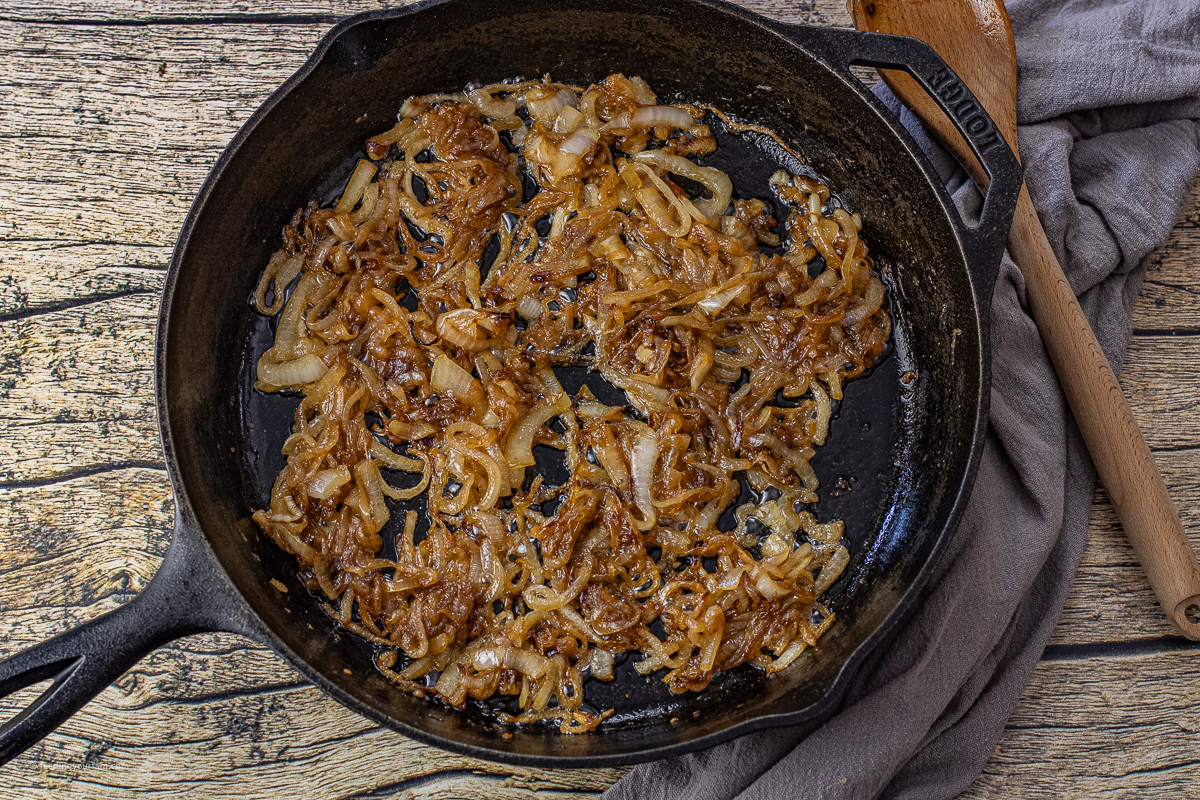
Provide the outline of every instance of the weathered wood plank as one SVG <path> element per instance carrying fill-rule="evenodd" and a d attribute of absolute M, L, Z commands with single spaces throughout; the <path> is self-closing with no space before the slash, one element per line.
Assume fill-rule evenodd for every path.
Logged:
<path fill-rule="evenodd" d="M 1182 218 L 1176 223 L 1166 244 L 1150 256 L 1151 267 L 1133 315 L 1134 330 L 1195 330 L 1200 328 L 1200 291 L 1197 286 L 1196 255 L 1200 250 L 1200 183 L 1193 189 Z"/>
<path fill-rule="evenodd" d="M 977 782 L 961 798 L 972 800 L 988 798 L 1025 798 L 1196 797 L 1200 787 L 1200 683 L 1196 679 L 1195 650 L 1148 655 L 1042 662 L 995 751 Z"/>
<path fill-rule="evenodd" d="M 44 481 L 109 464 L 134 462 L 143 464 L 162 463 L 153 403 L 153 343 L 158 301 L 157 293 L 150 290 L 112 300 L 95 302 L 75 308 L 0 323 L 0 417 L 8 434 L 0 440 L 0 484 L 25 481 Z"/>
<path fill-rule="evenodd" d="M 0 596 L 0 656 L 5 656 L 76 625 L 124 601 L 142 589 L 157 570 L 170 539 L 174 509 L 169 483 L 163 470 L 117 469 L 48 485 L 13 489 L 0 489 L 0 586 L 7 588 Z"/>
<path fill-rule="evenodd" d="M 0 22 L 0 84 L 9 88 L 6 102 L 0 104 L 0 130 L 9 144 L 0 153 L 0 233 L 5 239 L 30 242 L 110 242 L 171 246 L 191 200 L 222 148 L 263 99 L 299 67 L 328 25 L 224 26 L 216 37 L 207 28 L 192 26 L 113 27 L 45 26 Z"/>
<path fill-rule="evenodd" d="M 0 323 L 66 309 L 101 300 L 137 294 L 159 295 L 170 254 L 170 246 L 146 245 L 17 242 L 0 240 Z"/>
<path fill-rule="evenodd" d="M 167 797 L 199 792 L 198 796 L 288 796 L 300 781 L 316 797 L 343 797 L 381 789 L 384 797 L 414 789 L 421 797 L 458 796 L 500 797 L 561 796 L 561 792 L 600 791 L 621 774 L 615 770 L 516 770 L 446 753 L 417 743 L 350 712 L 301 679 L 271 651 L 230 633 L 185 638 L 148 656 L 54 734 L 23 755 L 6 770 L 10 778 L 0 798 L 30 797 L 24 792 L 69 788 L 95 798 L 125 797 L 132 792 Z M 0 704 L 0 717 L 8 717 L 16 708 L 11 699 Z"/>
<path fill-rule="evenodd" d="M 159 24 L 189 24 L 193 25 L 232 24 L 273 24 L 307 18 L 319 21 L 327 27 L 334 21 L 352 14 L 406 4 L 384 0 L 340 0 L 336 2 L 269 0 L 265 2 L 249 2 L 245 0 L 220 0 L 211 3 L 200 0 L 119 0 L 111 3 L 93 0 L 48 6 L 29 0 L 17 0 L 5 5 L 4 19 L 43 23 L 63 22 L 77 24 L 91 22 L 103 24 L 137 23 L 142 25 Z"/>
<path fill-rule="evenodd" d="M 1200 416 L 1196 413 L 1200 404 L 1194 381 L 1187 378 L 1200 362 L 1200 335 L 1139 335 L 1134 338 L 1126 356 L 1121 382 L 1145 436 L 1152 449 L 1161 450 L 1200 445 Z M 1200 257 L 1194 260 L 1194 268 L 1200 268 Z M 1195 302 L 1200 307 L 1200 294 Z M 1200 238 L 1196 250 L 1200 253 Z"/>
<path fill-rule="evenodd" d="M 408 4 L 405 0 L 390 2 L 383 0 L 340 0 L 336 2 L 270 0 L 252 3 L 245 0 L 218 0 L 214 2 L 125 0 L 109 3 L 102 0 L 81 0 L 62 7 L 47 7 L 31 0 L 14 0 L 6 4 L 2 18 L 8 20 L 45 23 L 56 22 L 114 24 L 124 23 L 153 24 L 270 24 L 307 18 L 328 24 L 352 14 Z M 798 0 L 792 3 L 772 2 L 768 0 L 743 0 L 739 5 L 783 21 L 848 27 L 852 24 L 844 4 L 837 0 Z"/>

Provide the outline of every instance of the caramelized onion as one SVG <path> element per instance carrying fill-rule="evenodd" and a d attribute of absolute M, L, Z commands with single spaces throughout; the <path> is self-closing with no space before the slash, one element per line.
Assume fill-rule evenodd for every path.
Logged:
<path fill-rule="evenodd" d="M 351 211 L 359 201 L 364 191 L 377 171 L 377 167 L 368 160 L 360 160 L 350 178 L 346 188 L 339 200 L 335 210 L 339 214 L 345 214 Z"/>
<path fill-rule="evenodd" d="M 551 419 L 569 408 L 569 400 L 563 397 L 559 402 L 553 403 L 541 400 L 523 416 L 513 428 L 506 442 L 505 449 L 505 457 L 510 467 L 519 467 L 532 466 L 535 462 L 532 452 L 534 438 L 540 429 Z"/>
<path fill-rule="evenodd" d="M 711 193 L 711 198 L 694 202 L 696 208 L 710 220 L 717 219 L 724 215 L 732 197 L 733 187 L 732 182 L 726 174 L 719 169 L 701 166 L 686 158 L 658 150 L 647 150 L 633 156 L 636 160 L 657 166 L 671 173 L 700 183 Z"/>
<path fill-rule="evenodd" d="M 871 276 L 865 295 L 860 303 L 846 312 L 842 319 L 843 324 L 850 326 L 858 323 L 877 312 L 881 306 L 884 298 L 884 287 L 877 277 Z"/>
<path fill-rule="evenodd" d="M 531 91 L 531 95 L 536 93 L 537 97 L 531 96 L 527 103 L 527 107 L 531 117 L 536 120 L 546 122 L 554 120 L 557 116 L 560 109 L 566 106 L 575 104 L 575 96 L 573 91 L 565 87 L 557 90 L 548 90 L 537 89 Z"/>
<path fill-rule="evenodd" d="M 268 506 L 252 518 L 296 562 L 308 589 L 325 594 L 336 622 L 380 648 L 376 666 L 401 688 L 453 704 L 511 694 L 521 713 L 497 718 L 512 724 L 556 723 L 565 734 L 591 730 L 612 712 L 585 710 L 586 677 L 613 680 L 615 654 L 639 652 L 638 673 L 657 672 L 674 693 L 704 689 L 716 673 L 748 662 L 771 673 L 787 667 L 830 626 L 833 616 L 819 599 L 851 562 L 841 521 L 822 521 L 795 505 L 817 503 L 818 478 L 809 461 L 829 436 L 833 400 L 881 354 L 890 332 L 884 288 L 861 236 L 862 220 L 839 205 L 816 178 L 777 172 L 768 185 L 790 217 L 779 227 L 762 200 L 734 199 L 730 177 L 691 159 L 716 147 L 699 107 L 665 106 L 641 78 L 613 75 L 583 90 L 541 79 L 405 100 L 398 125 L 371 138 L 336 205 L 298 210 L 254 289 L 254 306 L 278 317 L 275 342 L 257 363 L 257 389 L 303 393 Z M 572 399 L 553 369 L 587 366 L 627 395 L 623 405 L 606 405 L 584 388 Z M 560 451 L 568 476 L 559 486 L 532 472 L 535 446 Z M 719 523 L 742 489 L 737 473 L 764 499 L 732 508 L 737 528 L 724 533 Z M 417 535 L 418 512 L 392 513 L 425 493 L 424 537 Z M 410 473 L 403 487 L 391 486 L 381 470 Z M 826 269 L 809 273 L 819 253 Z"/>
<path fill-rule="evenodd" d="M 430 386 L 434 392 L 447 392 L 463 402 L 472 405 L 477 405 L 483 401 L 483 392 L 482 388 L 472 375 L 444 354 L 440 354 L 435 357 L 430 377 Z"/>
<path fill-rule="evenodd" d="M 508 647 L 496 649 L 484 649 L 475 651 L 472 655 L 474 668 L 481 671 L 490 670 L 509 669 L 518 671 L 530 678 L 538 678 L 544 675 L 550 668 L 549 660 L 531 651 Z"/>
<path fill-rule="evenodd" d="M 315 474 L 308 484 L 307 491 L 309 496 L 322 500 L 326 500 L 333 496 L 340 487 L 349 482 L 351 478 L 349 470 L 342 464 L 333 469 L 323 470 Z"/>
<path fill-rule="evenodd" d="M 583 128 L 574 132 L 561 144 L 559 148 L 562 152 L 578 156 L 589 152 L 599 140 L 599 134 L 595 131 L 589 128 Z"/>
<path fill-rule="evenodd" d="M 641 106 L 634 113 L 630 121 L 631 127 L 650 128 L 661 126 L 670 126 L 678 128 L 689 128 L 693 123 L 691 115 L 685 110 L 671 106 Z"/>
<path fill-rule="evenodd" d="M 656 520 L 656 513 L 651 494 L 651 485 L 654 473 L 654 467 L 659 454 L 659 445 L 654 435 L 648 432 L 639 432 L 634 438 L 630 460 L 630 471 L 632 478 L 632 489 L 635 503 L 642 515 L 642 519 L 638 522 L 638 527 L 643 530 L 652 529 Z"/>
<path fill-rule="evenodd" d="M 497 100 L 489 93 L 480 88 L 467 94 L 467 99 L 478 108 L 487 117 L 495 119 L 503 119 L 513 117 L 516 113 L 516 103 L 510 100 Z"/>
<path fill-rule="evenodd" d="M 257 373 L 259 382 L 276 386 L 300 386 L 312 383 L 320 379 L 328 371 L 325 364 L 317 355 L 309 354 L 293 361 L 275 362 L 267 360 L 265 356 L 259 361 Z"/>

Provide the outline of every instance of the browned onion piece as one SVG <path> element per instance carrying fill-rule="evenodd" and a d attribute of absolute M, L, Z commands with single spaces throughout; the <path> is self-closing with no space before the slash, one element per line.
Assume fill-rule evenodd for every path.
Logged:
<path fill-rule="evenodd" d="M 258 380 L 263 383 L 281 387 L 305 385 L 319 380 L 327 372 L 327 367 L 320 357 L 310 354 L 293 361 L 276 362 L 260 359 L 258 366 Z"/>
<path fill-rule="evenodd" d="M 647 431 L 637 433 L 633 440 L 630 462 L 634 501 L 642 516 L 638 523 L 638 527 L 644 530 L 654 527 L 656 514 L 651 494 L 651 486 L 654 475 L 654 469 L 659 453 L 659 446 L 656 437 Z"/>
<path fill-rule="evenodd" d="M 510 669 L 518 671 L 530 678 L 538 678 L 545 674 L 551 666 L 549 660 L 533 652 L 510 647 L 504 647 L 499 649 L 485 649 L 476 651 L 472 654 L 473 666 L 478 670 Z"/>
<path fill-rule="evenodd" d="M 436 392 L 443 392 L 452 395 L 462 402 L 473 405 L 477 405 L 483 401 L 483 391 L 479 384 L 470 373 L 461 367 L 446 355 L 440 354 L 435 357 L 430 377 L 430 387 Z"/>
<path fill-rule="evenodd" d="M 844 325 L 854 325 L 878 311 L 884 298 L 884 288 L 880 280 L 872 275 L 862 302 L 846 312 L 842 319 Z"/>
<path fill-rule="evenodd" d="M 340 487 L 350 481 L 351 477 L 349 470 L 342 464 L 333 469 L 323 470 L 315 474 L 308 484 L 307 491 L 309 496 L 322 500 L 326 500 L 333 496 Z"/>
<path fill-rule="evenodd" d="M 479 108 L 484 115 L 493 119 L 504 119 L 512 117 L 516 114 L 516 103 L 511 100 L 497 100 L 489 93 L 480 88 L 468 94 L 468 100 Z"/>
<path fill-rule="evenodd" d="M 540 429 L 552 418 L 569 409 L 569 400 L 564 398 L 556 404 L 543 400 L 534 406 L 513 428 L 506 442 L 505 455 L 509 465 L 513 467 L 531 466 L 535 463 L 532 453 L 534 439 Z"/>
<path fill-rule="evenodd" d="M 644 80 L 615 74 L 584 90 L 541 79 L 405 100 L 398 125 L 373 137 L 335 207 L 298 210 L 256 286 L 253 303 L 262 313 L 279 314 L 275 342 L 257 363 L 257 389 L 303 393 L 268 506 L 252 517 L 267 535 L 294 557 L 307 587 L 326 596 L 334 620 L 382 649 L 375 664 L 398 687 L 457 705 L 501 693 L 514 696 L 520 714 L 498 716 L 504 724 L 557 724 L 564 734 L 592 730 L 612 711 L 585 712 L 586 677 L 613 680 L 615 654 L 640 653 L 634 667 L 645 676 L 661 669 L 672 692 L 701 690 L 717 672 L 749 662 L 771 673 L 786 668 L 830 626 L 833 616 L 819 599 L 851 562 L 841 524 L 795 508 L 819 500 L 810 458 L 829 436 L 833 399 L 880 355 L 891 330 L 883 286 L 861 237 L 862 220 L 830 200 L 830 189 L 809 176 L 776 173 L 768 185 L 791 215 L 779 227 L 762 201 L 735 199 L 729 176 L 691 160 L 716 146 L 697 107 L 661 106 Z M 570 398 L 553 368 L 588 364 L 627 395 L 627 405 L 606 406 L 585 389 Z M 538 447 L 560 450 L 569 476 L 560 486 L 527 473 Z M 737 529 L 723 534 L 717 522 L 739 494 L 737 474 L 776 499 L 736 507 Z M 427 494 L 427 534 L 417 537 L 417 512 L 395 514 L 391 501 L 410 501 Z M 380 470 L 422 474 L 416 484 L 393 488 Z M 707 196 L 692 201 L 679 183 L 701 183 Z M 820 253 L 827 268 L 810 278 L 811 261 Z M 532 177 L 539 191 L 527 198 L 523 182 Z M 395 558 L 379 557 L 394 537 Z"/>
<path fill-rule="evenodd" d="M 589 128 L 583 128 L 570 135 L 560 146 L 560 150 L 565 153 L 578 156 L 583 155 L 591 150 L 599 140 L 599 134 L 595 131 Z"/>
<path fill-rule="evenodd" d="M 705 186 L 713 197 L 695 202 L 695 207 L 711 220 L 723 216 L 732 197 L 733 187 L 732 182 L 724 172 L 715 168 L 701 166 L 687 158 L 657 150 L 648 150 L 635 155 L 634 159 L 660 167 L 672 173 L 695 181 Z"/>
<path fill-rule="evenodd" d="M 566 87 L 555 90 L 550 89 L 544 90 L 539 88 L 530 92 L 530 97 L 527 102 L 528 111 L 533 119 L 544 122 L 554 121 L 563 106 L 573 106 L 575 102 L 575 93 Z"/>
<path fill-rule="evenodd" d="M 336 213 L 343 214 L 350 212 L 360 199 L 364 191 L 377 170 L 376 166 L 366 159 L 359 161 L 335 209 Z"/>
<path fill-rule="evenodd" d="M 630 121 L 631 127 L 649 128 L 661 126 L 672 126 L 678 128 L 689 128 L 693 123 L 691 115 L 685 110 L 671 106 L 641 106 L 634 113 Z"/>

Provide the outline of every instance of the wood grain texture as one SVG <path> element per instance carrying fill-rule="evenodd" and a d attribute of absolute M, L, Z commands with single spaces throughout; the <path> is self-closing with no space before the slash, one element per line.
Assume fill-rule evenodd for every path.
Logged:
<path fill-rule="evenodd" d="M 0 580 L 6 588 L 19 587 L 20 591 L 5 591 L 0 600 L 0 640 L 6 653 L 37 643 L 42 637 L 62 632 L 126 600 L 139 592 L 156 572 L 169 543 L 174 507 L 166 472 L 160 468 L 108 466 L 98 473 L 30 486 L 0 490 Z M 55 614 L 47 618 L 47 609 L 55 609 Z"/>
<path fill-rule="evenodd" d="M 998 798 L 1060 799 L 1136 797 L 1195 798 L 1200 780 L 1200 685 L 1195 679 L 1195 651 L 1042 662 L 982 775 L 962 797 L 966 800 Z"/>
<path fill-rule="evenodd" d="M 153 576 L 169 539 L 173 510 L 154 419 L 152 372 L 154 322 L 162 279 L 182 217 L 220 150 L 260 102 L 297 67 L 336 18 L 383 5 L 374 0 L 230 2 L 73 1 L 47 4 L 13 0 L 0 11 L 0 421 L 0 657 L 65 630 L 125 602 Z M 448 798 L 561 798 L 593 795 L 619 777 L 620 771 L 509 770 L 422 746 L 356 716 L 308 685 L 272 652 L 242 637 L 210 635 L 185 638 L 149 656 L 41 745 L 18 758 L 0 774 L 0 800 L 75 796 L 121 798 L 139 794 L 225 798 L 278 796 Z M 1200 776 L 1190 762 L 1197 743 L 1191 656 L 1171 634 L 1101 492 L 1093 508 L 1089 549 L 1050 650 L 991 762 L 968 796 L 974 798 L 1200 794 Z M 1200 397 L 1200 293 L 1193 287 L 1200 264 L 1200 193 L 1157 254 L 1134 314 L 1135 337 L 1122 379 L 1195 543 L 1200 544 L 1200 443 L 1195 398 Z M 849 25 L 842 0 L 758 0 L 745 6 L 790 22 Z M 0 720 L 21 706 L 15 696 L 0 703 Z"/>
<path fill-rule="evenodd" d="M 73 308 L 0 323 L 0 353 L 13 370 L 0 389 L 0 412 L 10 433 L 6 438 L 0 480 L 9 485 L 52 480 L 118 463 L 158 463 L 162 461 L 153 406 L 153 341 L 158 295 L 143 293 L 110 299 L 97 299 Z"/>
<path fill-rule="evenodd" d="M 297 21 L 317 21 L 327 26 L 351 14 L 410 4 L 383 0 L 338 0 L 331 2 L 316 0 L 265 0 L 258 2 L 243 0 L 143 0 L 76 0 L 45 5 L 34 0 L 12 0 L 6 2 L 0 19 L 39 23 L 91 23 L 101 25 L 130 24 L 179 24 L 202 25 L 225 24 L 274 24 Z M 788 3 L 777 0 L 743 0 L 739 5 L 782 21 L 851 27 L 851 20 L 842 0 L 794 0 Z"/>
<path fill-rule="evenodd" d="M 297 69 L 328 28 L 327 24 L 117 26 L 35 25 L 0 21 L 0 79 L 8 89 L 6 102 L 0 105 L 0 126 L 11 162 L 0 176 L 0 232 L 10 242 L 44 246 L 71 243 L 173 246 L 180 224 L 205 175 L 231 136 L 269 94 Z"/>
<path fill-rule="evenodd" d="M 1150 256 L 1151 268 L 1142 289 L 1140 300 L 1134 307 L 1133 326 L 1135 333 L 1142 335 L 1163 332 L 1173 336 L 1200 335 L 1200 289 L 1195 276 L 1195 254 L 1200 248 L 1200 204 L 1193 189 L 1190 210 L 1174 228 L 1167 243 Z"/>

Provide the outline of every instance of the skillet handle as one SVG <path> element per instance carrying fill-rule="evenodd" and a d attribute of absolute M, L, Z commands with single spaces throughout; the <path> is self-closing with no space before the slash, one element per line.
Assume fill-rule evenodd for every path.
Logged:
<path fill-rule="evenodd" d="M 950 216 L 973 261 L 972 266 L 981 281 L 980 300 L 989 301 L 1022 183 L 1023 170 L 1017 158 L 980 102 L 940 56 L 927 44 L 912 37 L 830 28 L 779 25 L 781 33 L 812 52 L 844 76 L 858 83 L 849 68 L 854 65 L 904 70 L 934 100 L 967 142 L 990 179 L 979 222 L 975 227 L 968 225 L 956 214 Z M 896 120 L 894 127 L 907 140 L 908 136 Z M 935 180 L 936 187 L 940 192 L 944 188 Z M 872 104 L 883 108 L 872 96 Z"/>
<path fill-rule="evenodd" d="M 42 739 L 151 651 L 176 638 L 193 633 L 220 630 L 246 632 L 244 602 L 235 594 L 197 529 L 177 521 L 171 544 L 160 568 L 145 590 L 125 605 L 54 638 L 20 652 L 0 662 L 0 698 L 39 682 L 51 678 L 54 683 L 0 729 L 0 766 Z"/>

